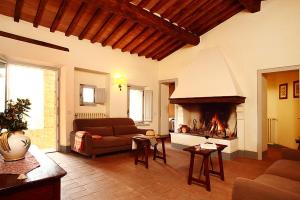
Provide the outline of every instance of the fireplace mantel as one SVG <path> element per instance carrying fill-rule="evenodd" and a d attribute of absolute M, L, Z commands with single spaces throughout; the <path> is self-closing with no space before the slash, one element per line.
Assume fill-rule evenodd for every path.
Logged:
<path fill-rule="evenodd" d="M 170 103 L 173 104 L 192 104 L 209 103 L 227 103 L 240 104 L 245 102 L 245 98 L 247 97 L 237 96 L 217 96 L 213 97 L 202 97 L 184 98 L 170 98 Z"/>

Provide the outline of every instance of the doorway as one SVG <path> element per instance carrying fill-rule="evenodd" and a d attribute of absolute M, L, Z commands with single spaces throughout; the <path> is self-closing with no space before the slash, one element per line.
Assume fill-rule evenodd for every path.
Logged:
<path fill-rule="evenodd" d="M 159 94 L 159 103 L 160 101 L 159 109 L 160 107 L 159 116 L 159 132 L 162 134 L 167 135 L 175 131 L 174 123 L 175 121 L 175 104 L 171 104 L 169 100 L 175 89 L 176 85 L 176 80 L 167 80 L 165 81 L 161 81 L 160 83 Z"/>
<path fill-rule="evenodd" d="M 282 146 L 294 149 L 298 148 L 297 147 L 295 140 L 300 137 L 300 125 L 299 120 L 300 114 L 299 97 L 295 94 L 299 77 L 299 66 L 293 66 L 289 67 L 278 68 L 267 70 L 260 70 L 258 73 L 258 148 L 258 158 L 262 159 L 263 152 L 267 151 L 270 145 Z"/>
<path fill-rule="evenodd" d="M 56 151 L 58 147 L 58 81 L 58 71 L 55 69 L 23 64 L 8 63 L 5 68 L 5 80 L 1 82 L 5 83 L 4 87 L 0 88 L 2 93 L 5 92 L 5 99 L 0 99 L 0 103 L 3 104 L 2 101 L 9 100 L 15 100 L 18 98 L 29 99 L 31 103 L 31 108 L 29 112 L 29 116 L 26 120 L 28 121 L 28 128 L 25 132 L 31 139 L 31 143 L 37 146 L 42 150 L 47 152 Z"/>

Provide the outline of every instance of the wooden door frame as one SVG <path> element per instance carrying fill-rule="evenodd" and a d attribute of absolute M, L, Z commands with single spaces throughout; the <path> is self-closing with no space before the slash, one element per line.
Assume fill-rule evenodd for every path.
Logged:
<path fill-rule="evenodd" d="M 164 84 L 175 83 L 175 90 L 178 84 L 178 79 L 176 78 L 173 79 L 171 79 L 159 80 L 159 86 L 158 101 L 158 132 L 162 131 L 161 130 L 161 84 Z"/>
<path fill-rule="evenodd" d="M 292 66 L 278 67 L 267 69 L 262 69 L 257 71 L 257 146 L 258 160 L 262 160 L 263 156 L 262 146 L 263 128 L 263 118 L 262 107 L 266 99 L 263 99 L 263 92 L 266 92 L 267 88 L 263 87 L 263 83 L 264 75 L 270 73 L 278 72 L 291 71 L 298 70 L 299 74 L 299 80 L 300 78 L 300 65 L 294 65 Z M 300 109 L 299 112 L 300 114 Z"/>
<path fill-rule="evenodd" d="M 50 70 L 55 71 L 56 81 L 55 80 L 56 88 L 56 103 L 56 139 L 55 137 L 56 141 L 55 151 L 58 151 L 60 146 L 60 94 L 60 78 L 61 70 L 59 66 L 49 66 L 41 64 L 34 64 L 26 62 L 19 61 L 14 59 L 7 58 L 6 60 L 7 64 L 6 68 L 10 64 L 21 65 L 28 66 L 40 69 Z M 6 94 L 7 96 L 7 92 L 6 90 Z"/>

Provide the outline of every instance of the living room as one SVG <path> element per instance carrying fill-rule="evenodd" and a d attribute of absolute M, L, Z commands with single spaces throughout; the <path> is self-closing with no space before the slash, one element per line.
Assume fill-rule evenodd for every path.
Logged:
<path fill-rule="evenodd" d="M 298 71 L 298 77 L 281 83 L 288 83 L 287 96 L 277 101 L 286 102 L 292 99 L 295 104 L 293 115 L 293 131 L 289 136 L 290 148 L 297 149 L 299 140 L 299 97 L 295 96 L 297 88 L 293 89 L 293 82 L 299 80 L 300 53 L 299 27 L 300 3 L 296 0 L 233 0 L 229 2 L 218 1 L 214 3 L 204 0 L 183 2 L 174 0 L 167 1 L 147 0 L 120 1 L 114 0 L 108 2 L 97 0 L 92 2 L 76 0 L 64 1 L 57 0 L 53 1 L 26 0 L 22 1 L 5 0 L 0 2 L 0 58 L 7 68 L 7 82 L 15 81 L 9 73 L 10 66 L 24 66 L 55 71 L 57 75 L 55 97 L 57 130 L 54 134 L 56 143 L 53 151 L 45 153 L 68 173 L 61 180 L 61 189 L 59 197 L 65 199 L 237 199 L 232 196 L 237 176 L 254 180 L 261 175 L 275 162 L 280 159 L 284 147 L 277 142 L 270 147 L 268 139 L 269 135 L 267 104 L 267 74 L 289 71 Z M 200 137 L 189 139 L 175 137 L 173 133 L 166 140 L 166 164 L 160 160 L 149 159 L 148 170 L 141 165 L 135 165 L 132 151 L 125 151 L 85 156 L 72 151 L 71 132 L 74 131 L 73 122 L 81 114 L 101 113 L 101 118 L 133 118 L 138 129 L 154 130 L 154 134 L 169 135 L 168 127 L 167 104 L 175 101 L 175 132 L 183 125 L 194 128 L 193 118 L 196 114 L 190 114 L 185 117 L 187 103 L 200 105 L 204 103 L 229 103 L 235 105 L 235 121 L 231 132 L 238 133 L 234 139 L 220 139 Z M 188 185 L 187 180 L 189 169 L 190 154 L 181 148 L 207 142 L 226 144 L 223 155 L 225 182 L 211 175 L 211 192 L 196 184 Z M 293 180 L 294 185 L 284 189 L 284 192 L 277 195 L 266 194 L 262 191 L 249 188 L 244 191 L 249 197 L 239 197 L 238 199 L 253 199 L 256 192 L 261 195 L 261 199 L 300 199 L 299 192 L 295 192 L 299 184 Z M 184 29 L 177 30 L 178 25 L 162 18 L 159 14 L 164 12 L 164 16 L 174 16 L 179 13 L 190 18 L 176 17 L 181 20 L 180 24 L 193 24 L 193 20 L 214 18 L 206 23 L 212 26 L 204 27 L 205 23 L 200 21 L 199 27 L 204 29 L 194 34 Z M 103 21 L 102 10 L 107 10 L 117 15 L 104 15 L 108 23 L 101 25 L 109 27 L 105 33 L 109 39 L 103 39 L 103 34 L 98 34 L 98 27 L 94 26 L 82 34 L 94 15 Z M 104 92 L 100 97 L 99 102 L 92 105 L 82 105 L 83 86 Z M 130 90 L 142 91 L 142 95 L 148 91 L 149 97 L 147 104 L 143 98 L 140 113 L 131 115 L 130 111 L 139 106 L 135 101 L 130 108 Z M 160 86 L 169 82 L 175 82 L 175 90 L 171 96 Z M 195 172 L 200 172 L 201 157 L 196 156 Z M 136 35 L 131 35 L 125 30 L 121 30 L 122 25 L 131 28 Z M 44 5 L 45 9 L 40 18 L 36 21 L 39 8 Z M 220 13 L 226 4 L 229 9 L 225 16 Z M 6 94 L 10 88 L 8 84 L 3 95 L 14 98 L 11 94 Z M 212 14 L 200 14 L 204 7 L 208 12 L 213 10 Z M 201 119 L 195 123 L 195 128 L 200 130 Z M 162 151 L 161 142 L 158 138 L 158 151 Z M 80 20 L 75 14 L 83 9 Z M 143 31 L 140 26 L 147 26 L 148 22 L 150 28 Z M 212 162 L 217 166 L 219 160 L 213 157 Z M 277 187 L 271 186 L 271 190 L 276 194 Z M 167 43 L 170 39 L 174 39 L 175 45 Z M 122 7 L 119 16 L 114 12 Z M 132 11 L 146 14 L 133 15 Z M 72 27 L 73 21 L 77 21 L 77 26 Z M 92 41 L 95 34 L 97 42 Z M 30 77 L 19 79 L 27 81 Z M 11 191 L 19 191 L 15 187 Z M 125 20 L 119 19 L 125 15 Z M 161 97 L 166 97 L 164 103 Z"/>

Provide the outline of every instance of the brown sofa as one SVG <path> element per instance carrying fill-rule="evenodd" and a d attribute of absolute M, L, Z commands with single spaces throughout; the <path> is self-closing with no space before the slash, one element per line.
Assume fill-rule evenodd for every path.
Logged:
<path fill-rule="evenodd" d="M 144 134 L 148 130 L 142 129 L 138 129 L 135 125 L 133 120 L 129 118 L 105 118 L 101 119 L 75 119 L 73 122 L 73 130 L 70 135 L 71 150 L 79 153 L 85 155 L 95 157 L 95 155 L 125 150 L 130 150 L 132 145 L 132 137 L 139 134 Z M 84 145 L 84 149 L 80 151 L 74 150 L 75 137 L 75 133 L 78 131 L 86 131 L 90 134 L 86 134 L 83 138 Z M 100 135 L 103 137 L 100 139 L 93 139 L 91 135 Z"/>
<path fill-rule="evenodd" d="M 253 180 L 242 178 L 237 178 L 234 184 L 232 196 L 232 200 L 288 200 L 300 200 L 300 152 L 295 150 L 287 149 L 283 152 L 283 159 L 275 162 L 266 170 L 264 174 L 260 176 Z"/>

